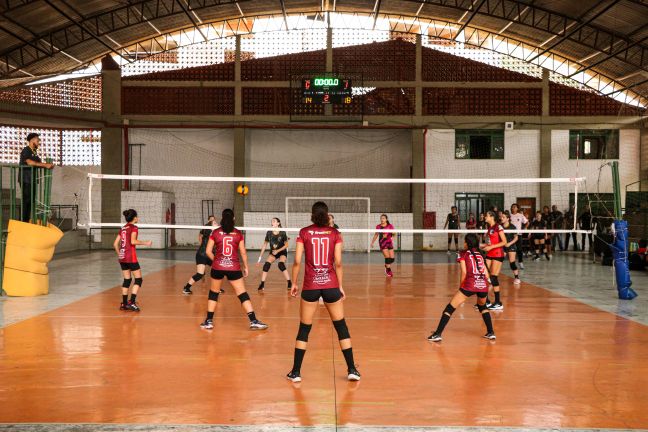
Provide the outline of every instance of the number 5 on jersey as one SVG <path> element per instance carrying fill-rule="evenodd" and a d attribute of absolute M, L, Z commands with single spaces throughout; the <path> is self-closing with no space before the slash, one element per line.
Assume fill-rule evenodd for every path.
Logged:
<path fill-rule="evenodd" d="M 328 266 L 329 248 L 330 243 L 329 238 L 311 238 L 311 243 L 313 247 L 313 266 Z"/>

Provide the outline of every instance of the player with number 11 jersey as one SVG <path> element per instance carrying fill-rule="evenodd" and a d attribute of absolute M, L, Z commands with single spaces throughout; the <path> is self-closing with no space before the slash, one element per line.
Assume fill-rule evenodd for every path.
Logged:
<path fill-rule="evenodd" d="M 297 242 L 303 244 L 305 255 L 313 259 L 306 259 L 305 274 L 302 289 L 307 290 L 338 288 L 339 284 L 334 267 L 334 253 L 335 245 L 342 242 L 342 237 L 337 229 L 330 227 L 320 227 L 316 225 L 311 225 L 300 230 Z"/>

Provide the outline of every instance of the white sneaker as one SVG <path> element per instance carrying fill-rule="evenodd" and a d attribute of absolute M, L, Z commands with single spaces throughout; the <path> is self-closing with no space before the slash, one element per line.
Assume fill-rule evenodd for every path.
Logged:
<path fill-rule="evenodd" d="M 521 281 L 519 278 L 515 278 L 514 280 L 514 284 L 517 285 L 518 285 L 522 282 Z"/>
<path fill-rule="evenodd" d="M 523 263 L 519 263 L 519 268 L 520 270 L 524 270 L 524 265 Z"/>

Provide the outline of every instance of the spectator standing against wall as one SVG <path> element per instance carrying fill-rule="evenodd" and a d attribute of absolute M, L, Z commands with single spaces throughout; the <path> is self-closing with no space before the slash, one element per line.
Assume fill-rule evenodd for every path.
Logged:
<path fill-rule="evenodd" d="M 22 150 L 20 156 L 20 163 L 19 182 L 21 183 L 22 197 L 22 222 L 30 222 L 32 204 L 32 199 L 36 194 L 36 187 L 38 180 L 35 175 L 33 168 L 38 168 L 53 169 L 54 165 L 50 163 L 43 163 L 41 159 L 38 155 L 38 150 L 40 146 L 41 142 L 39 134 L 35 133 L 29 133 L 26 139 L 28 144 Z"/>

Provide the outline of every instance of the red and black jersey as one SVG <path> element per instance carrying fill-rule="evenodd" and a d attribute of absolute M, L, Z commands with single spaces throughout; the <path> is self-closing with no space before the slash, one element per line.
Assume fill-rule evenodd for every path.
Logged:
<path fill-rule="evenodd" d="M 487 228 L 487 234 L 488 244 L 491 245 L 497 244 L 502 241 L 500 237 L 500 232 L 503 232 L 503 229 L 500 224 L 495 224 Z M 505 255 L 503 246 L 502 246 L 489 250 L 486 255 L 487 257 L 496 258 L 504 257 Z"/>
<path fill-rule="evenodd" d="M 132 244 L 132 233 L 138 234 L 138 227 L 130 223 L 128 223 L 120 229 L 119 236 L 120 237 L 119 244 L 119 251 L 118 258 L 120 263 L 137 263 L 136 246 Z"/>
<path fill-rule="evenodd" d="M 342 237 L 338 230 L 332 227 L 320 227 L 316 225 L 311 225 L 300 230 L 299 235 L 296 241 L 303 244 L 305 256 L 305 272 L 302 290 L 309 290 L 335 288 L 339 288 L 339 283 L 335 272 L 334 261 L 334 255 L 335 245 L 342 242 Z"/>
<path fill-rule="evenodd" d="M 217 228 L 212 233 L 210 238 L 214 241 L 214 259 L 212 263 L 212 269 L 223 271 L 240 271 L 241 269 L 239 255 L 239 245 L 244 239 L 242 232 L 236 229 L 229 233 L 225 233 L 221 228 Z"/>
<path fill-rule="evenodd" d="M 471 252 L 466 250 L 461 252 L 457 259 L 457 262 L 465 262 L 466 266 L 466 276 L 461 286 L 462 289 L 473 292 L 488 292 L 488 284 L 484 272 L 486 266 L 482 255 L 478 252 Z"/>

